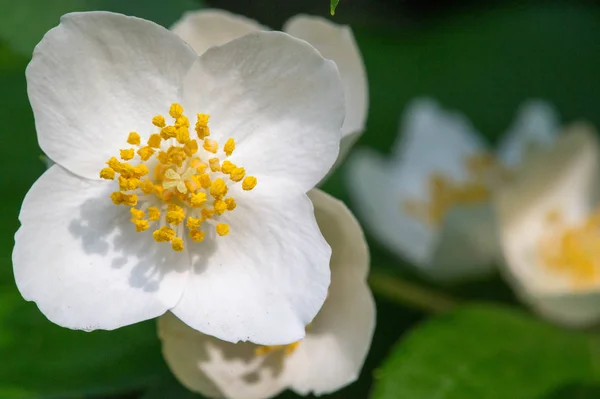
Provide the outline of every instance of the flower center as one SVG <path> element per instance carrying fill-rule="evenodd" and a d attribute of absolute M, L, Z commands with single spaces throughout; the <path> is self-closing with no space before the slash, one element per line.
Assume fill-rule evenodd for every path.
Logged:
<path fill-rule="evenodd" d="M 403 201 L 402 205 L 406 211 L 416 219 L 424 222 L 433 227 L 439 227 L 447 213 L 453 206 L 462 205 L 476 205 L 489 201 L 492 193 L 490 187 L 507 178 L 507 172 L 496 160 L 492 155 L 484 153 L 471 156 L 465 159 L 465 164 L 467 172 L 467 180 L 460 182 L 455 181 L 441 173 L 433 173 L 429 176 L 428 187 L 428 201 L 414 200 Z"/>
<path fill-rule="evenodd" d="M 600 280 L 600 208 L 592 213 L 585 221 L 578 225 L 568 226 L 560 212 L 555 210 L 548 213 L 546 217 L 547 231 L 538 242 L 538 253 L 545 267 L 554 272 L 570 277 L 574 286 L 578 288 L 586 288 L 597 284 Z"/>
<path fill-rule="evenodd" d="M 184 247 L 184 233 L 185 229 L 193 242 L 203 242 L 208 228 L 213 228 L 220 237 L 229 234 L 229 225 L 219 221 L 221 215 L 236 209 L 236 200 L 231 196 L 227 196 L 230 184 L 241 184 L 243 190 L 250 191 L 257 185 L 256 177 L 246 175 L 245 169 L 219 157 L 219 145 L 217 141 L 210 139 L 209 114 L 198 114 L 195 129 L 198 139 L 190 138 L 189 119 L 184 115 L 182 106 L 176 103 L 170 106 L 169 114 L 174 120 L 174 125 L 167 125 L 163 115 L 153 116 L 152 123 L 161 131 L 150 135 L 146 145 L 142 145 L 140 135 L 136 132 L 130 132 L 127 141 L 133 148 L 120 149 L 120 160 L 114 156 L 106 162 L 108 166 L 100 171 L 100 177 L 109 180 L 118 179 L 119 190 L 111 193 L 113 204 L 130 206 L 131 221 L 139 233 L 153 227 L 153 238 L 158 242 L 170 242 L 174 251 L 182 251 Z M 235 140 L 229 137 L 222 149 L 224 159 L 235 151 Z M 136 162 L 135 166 L 126 161 Z"/>
<path fill-rule="evenodd" d="M 301 342 L 301 340 L 285 345 L 264 346 L 260 346 L 255 349 L 255 355 L 260 356 L 265 356 L 272 353 L 282 351 L 285 356 L 291 355 L 297 349 Z"/>

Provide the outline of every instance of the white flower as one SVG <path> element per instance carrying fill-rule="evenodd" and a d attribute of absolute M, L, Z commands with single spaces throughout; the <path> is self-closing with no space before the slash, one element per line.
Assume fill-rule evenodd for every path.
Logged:
<path fill-rule="evenodd" d="M 343 158 L 364 130 L 368 109 L 368 90 L 367 77 L 359 48 L 349 27 L 336 25 L 321 17 L 298 15 L 287 21 L 283 27 L 283 31 L 295 37 L 306 41 L 312 45 L 326 58 L 334 61 L 338 66 L 344 87 L 346 102 L 346 117 L 342 129 L 342 140 L 339 159 Z M 180 20 L 173 25 L 171 29 L 191 45 L 197 53 L 201 54 L 212 46 L 224 44 L 231 40 L 251 32 L 270 29 L 253 20 L 218 9 L 206 9 L 185 13 Z"/>
<path fill-rule="evenodd" d="M 524 162 L 512 181 L 498 193 L 498 218 L 505 261 L 505 270 L 517 293 L 536 310 L 544 316 L 559 323 L 572 326 L 586 326 L 600 321 L 600 207 L 600 150 L 595 130 L 588 126 L 579 124 L 571 126 L 558 138 L 553 146 L 532 156 Z"/>
<path fill-rule="evenodd" d="M 24 298 L 35 302 L 51 321 L 73 329 L 112 329 L 158 316 L 169 310 L 191 327 L 228 341 L 249 340 L 267 345 L 284 344 L 303 338 L 305 325 L 315 316 L 326 298 L 329 281 L 330 248 L 319 231 L 307 191 L 322 179 L 336 159 L 344 115 L 343 87 L 335 64 L 322 58 L 312 46 L 279 32 L 257 32 L 198 55 L 177 35 L 151 22 L 108 12 L 66 14 L 37 46 L 27 71 L 28 93 L 34 113 L 40 147 L 55 164 L 32 186 L 23 203 L 13 256 L 15 279 Z M 197 115 L 191 123 L 185 115 Z"/>
<path fill-rule="evenodd" d="M 346 173 L 348 189 L 359 214 L 372 234 L 397 255 L 405 257 L 429 278 L 444 281 L 478 277 L 491 271 L 498 249 L 498 244 L 491 202 L 493 191 L 505 178 L 506 170 L 517 164 L 531 146 L 552 141 L 556 134 L 557 124 L 553 111 L 548 105 L 540 102 L 530 102 L 523 105 L 514 123 L 499 146 L 499 153 L 495 156 L 463 115 L 443 110 L 432 100 L 420 99 L 413 102 L 407 109 L 400 128 L 402 136 L 393 149 L 391 157 L 387 158 L 371 150 L 361 149 L 350 157 Z"/>
<path fill-rule="evenodd" d="M 360 226 L 344 205 L 326 194 L 314 189 L 309 195 L 313 201 L 317 220 L 326 239 L 332 247 L 331 282 L 327 299 L 319 313 L 307 328 L 306 337 L 302 340 L 286 346 L 267 347 L 246 343 L 231 344 L 195 331 L 170 314 L 162 316 L 158 323 L 165 358 L 172 371 L 185 386 L 206 396 L 234 399 L 259 399 L 271 397 L 288 388 L 305 395 L 311 392 L 317 395 L 335 391 L 357 379 L 370 345 L 375 324 L 375 305 L 369 289 L 365 281 L 369 264 L 368 250 Z"/>

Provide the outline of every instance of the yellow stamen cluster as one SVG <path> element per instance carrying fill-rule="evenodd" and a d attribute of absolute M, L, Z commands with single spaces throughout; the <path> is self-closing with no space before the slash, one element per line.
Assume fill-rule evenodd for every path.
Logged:
<path fill-rule="evenodd" d="M 492 193 L 490 187 L 507 178 L 507 173 L 490 154 L 481 154 L 466 158 L 465 164 L 468 175 L 465 182 L 457 182 L 439 173 L 433 173 L 430 177 L 428 191 L 429 202 L 409 200 L 402 203 L 408 213 L 430 225 L 436 227 L 440 225 L 451 208 L 458 205 L 475 205 L 484 203 L 490 199 Z M 253 181 L 249 181 L 247 187 L 251 187 Z"/>
<path fill-rule="evenodd" d="M 175 121 L 169 126 L 164 116 L 158 114 L 152 118 L 152 123 L 159 131 L 150 135 L 144 145 L 138 132 L 130 132 L 126 142 L 135 148 L 120 149 L 119 158 L 113 157 L 106 162 L 108 166 L 100 171 L 100 178 L 118 181 L 119 190 L 110 194 L 113 204 L 130 206 L 131 221 L 138 232 L 154 227 L 152 234 L 155 242 L 169 242 L 174 251 L 182 251 L 184 247 L 183 230 L 187 229 L 189 237 L 193 242 L 202 242 L 207 235 L 206 227 L 211 226 L 218 236 L 228 236 L 231 226 L 219 220 L 221 215 L 234 210 L 237 204 L 234 198 L 227 195 L 232 184 L 240 183 L 243 190 L 250 191 L 257 185 L 257 179 L 253 176 L 247 176 L 244 168 L 234 164 L 229 160 L 220 161 L 218 141 L 210 138 L 209 114 L 197 114 L 195 130 L 198 139 L 190 137 L 190 121 L 183 113 L 183 107 L 175 102 L 169 109 L 169 114 Z M 231 156 L 235 149 L 235 140 L 229 137 L 222 149 L 225 157 Z M 135 166 L 127 161 L 138 162 Z M 202 142 L 199 147 L 198 140 Z"/>
<path fill-rule="evenodd" d="M 577 225 L 568 225 L 561 213 L 555 210 L 548 213 L 546 218 L 547 228 L 538 243 L 538 253 L 544 266 L 557 273 L 569 277 L 575 288 L 586 288 L 597 285 L 600 280 L 600 208 L 591 214 L 586 220 Z"/>
<path fill-rule="evenodd" d="M 283 351 L 284 356 L 289 356 L 297 349 L 301 342 L 302 341 L 297 341 L 287 345 L 260 346 L 255 349 L 255 355 L 260 356 L 264 356 L 277 351 Z"/>

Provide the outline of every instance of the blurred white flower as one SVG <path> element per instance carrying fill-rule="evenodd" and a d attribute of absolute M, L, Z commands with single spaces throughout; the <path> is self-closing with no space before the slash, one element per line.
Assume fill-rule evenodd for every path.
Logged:
<path fill-rule="evenodd" d="M 316 317 L 307 328 L 305 339 L 289 345 L 265 347 L 247 343 L 232 344 L 195 331 L 170 314 L 163 315 L 158 321 L 159 333 L 163 343 L 163 353 L 170 368 L 180 381 L 191 390 L 210 397 L 236 399 L 260 399 L 272 397 L 287 388 L 304 395 L 311 393 L 318 395 L 335 391 L 357 379 L 370 345 L 375 324 L 375 305 L 366 281 L 369 265 L 368 249 L 360 226 L 344 205 L 326 194 L 317 190 L 308 193 L 314 204 L 316 217 L 322 232 L 332 248 L 331 273 L 331 283 L 325 304 Z"/>
<path fill-rule="evenodd" d="M 556 141 L 553 146 L 533 155 L 522 164 L 511 181 L 498 193 L 498 220 L 505 261 L 505 271 L 517 293 L 536 310 L 549 319 L 569 326 L 584 326 L 599 322 L 600 316 L 600 151 L 596 133 L 592 127 L 578 123 L 567 128 Z"/>
<path fill-rule="evenodd" d="M 306 324 L 312 320 L 324 303 L 330 279 L 330 249 L 316 223 L 312 204 L 306 193 L 323 178 L 337 158 L 344 115 L 343 87 L 336 66 L 306 43 L 281 32 L 257 32 L 197 55 L 179 36 L 151 22 L 114 13 L 94 12 L 63 15 L 60 25 L 48 32 L 37 46 L 27 70 L 28 95 L 33 109 L 40 146 L 54 164 L 32 187 L 23 202 L 13 255 L 15 280 L 24 298 L 34 301 L 51 321 L 73 329 L 112 329 L 164 314 L 169 309 L 189 326 L 228 341 L 249 340 L 267 345 L 284 344 L 303 338 Z M 198 114 L 194 130 L 183 110 Z"/>
<path fill-rule="evenodd" d="M 431 99 L 418 99 L 407 107 L 400 129 L 400 138 L 396 143 L 389 158 L 369 149 L 359 149 L 349 158 L 346 173 L 348 189 L 359 216 L 369 231 L 391 251 L 413 263 L 421 273 L 434 280 L 447 281 L 479 277 L 491 271 L 498 252 L 498 242 L 491 200 L 495 189 L 506 179 L 511 169 L 520 162 L 530 148 L 553 141 L 559 124 L 552 108 L 543 102 L 529 101 L 522 106 L 513 125 L 505 135 L 495 155 L 464 116 L 444 110 Z"/>
<path fill-rule="evenodd" d="M 342 140 L 340 148 L 339 161 L 343 158 L 364 130 L 368 109 L 368 89 L 367 78 L 361 54 L 350 27 L 333 24 L 324 18 L 304 15 L 298 15 L 287 21 L 282 30 L 295 37 L 306 41 L 316 48 L 324 57 L 335 62 L 338 67 L 343 82 L 346 102 L 346 117 L 342 129 Z M 252 32 L 270 29 L 253 20 L 218 9 L 206 9 L 185 13 L 180 20 L 171 27 L 172 31 L 181 37 L 192 46 L 197 53 L 201 54 L 211 47 L 224 44 L 231 40 Z M 298 85 L 304 84 L 298 80 Z"/>

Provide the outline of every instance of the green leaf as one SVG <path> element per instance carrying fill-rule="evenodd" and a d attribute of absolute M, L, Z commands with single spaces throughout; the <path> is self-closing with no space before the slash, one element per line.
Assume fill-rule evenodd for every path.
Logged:
<path fill-rule="evenodd" d="M 30 57 L 34 47 L 48 30 L 57 25 L 61 16 L 69 12 L 102 10 L 122 13 L 148 19 L 167 27 L 176 21 L 186 11 L 200 8 L 203 3 L 199 0 L 108 0 L 19 0 L 17 1 L 3 1 L 0 17 L 0 39 L 22 54 Z"/>
<path fill-rule="evenodd" d="M 37 143 L 31 111 L 27 98 L 24 71 L 27 59 L 0 46 L 0 120 L 5 121 L 5 132 L 0 150 L 1 169 L 0 190 L 3 194 L 0 209 L 2 224 L 0 231 L 0 360 L 0 398 L 38 398 L 44 395 L 53 395 L 64 397 L 86 393 L 102 393 L 145 386 L 168 372 L 162 359 L 160 344 L 156 334 L 155 322 L 151 321 L 109 332 L 103 331 L 88 333 L 62 328 L 51 323 L 42 315 L 35 305 L 24 300 L 15 286 L 12 270 L 11 254 L 14 241 L 13 236 L 19 225 L 17 217 L 22 199 L 33 182 L 44 170 L 46 166 L 38 159 L 41 152 Z"/>
<path fill-rule="evenodd" d="M 441 399 L 507 399 L 538 399 L 556 393 L 569 384 L 597 381 L 600 373 L 594 366 L 593 357 L 600 354 L 594 341 L 587 334 L 566 331 L 532 318 L 520 311 L 489 305 L 472 305 L 429 320 L 409 333 L 395 348 L 376 375 L 377 379 L 373 399 L 395 399 L 399 398 L 424 399 L 434 398 Z"/>
<path fill-rule="evenodd" d="M 330 0 L 330 12 L 332 16 L 335 15 L 335 11 L 337 7 L 338 3 L 339 5 L 339 0 Z"/>

